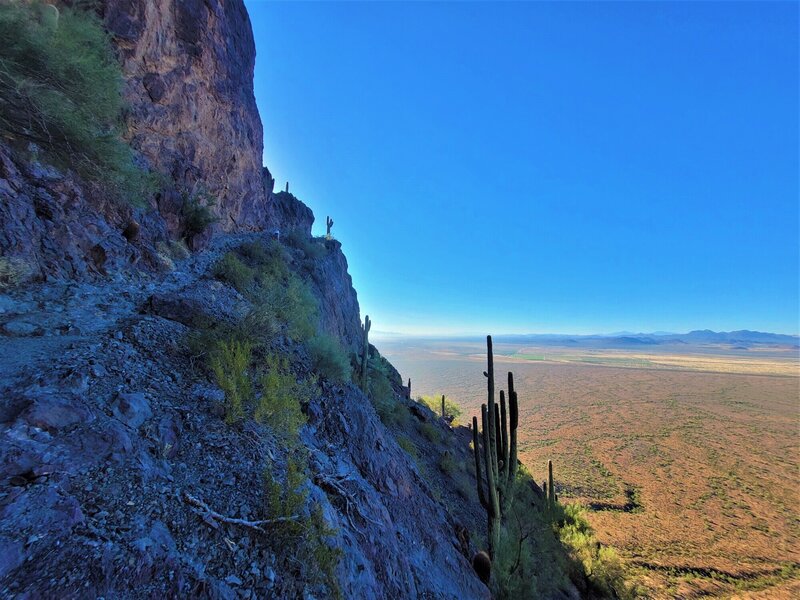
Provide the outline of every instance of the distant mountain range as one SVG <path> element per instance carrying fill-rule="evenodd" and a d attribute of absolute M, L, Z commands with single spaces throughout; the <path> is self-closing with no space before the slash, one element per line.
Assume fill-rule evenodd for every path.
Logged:
<path fill-rule="evenodd" d="M 664 332 L 644 333 L 620 332 L 610 334 L 586 335 L 538 334 L 510 335 L 501 335 L 493 337 L 497 342 L 516 343 L 532 343 L 563 346 L 595 346 L 604 348 L 686 344 L 696 345 L 717 344 L 746 348 L 756 345 L 762 345 L 800 348 L 800 336 L 745 330 L 726 332 L 716 332 L 709 330 L 695 330 L 684 334 Z"/>

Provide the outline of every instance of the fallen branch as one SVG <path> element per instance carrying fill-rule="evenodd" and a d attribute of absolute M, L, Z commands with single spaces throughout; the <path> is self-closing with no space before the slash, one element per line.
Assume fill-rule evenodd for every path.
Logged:
<path fill-rule="evenodd" d="M 265 532 L 262 526 L 291 521 L 295 521 L 299 519 L 299 515 L 252 521 L 224 516 L 213 510 L 204 502 L 185 492 L 185 499 L 191 505 L 203 511 L 203 516 L 219 522 L 246 527 L 260 531 Z M 196 511 L 199 515 L 201 511 Z"/>

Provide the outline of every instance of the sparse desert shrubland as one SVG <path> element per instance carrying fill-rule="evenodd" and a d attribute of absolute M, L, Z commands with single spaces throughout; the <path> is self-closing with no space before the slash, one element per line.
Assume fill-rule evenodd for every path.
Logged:
<path fill-rule="evenodd" d="M 629 576 L 652 598 L 694 597 L 791 598 L 800 592 L 800 520 L 798 516 L 800 445 L 798 434 L 798 363 L 794 352 L 759 352 L 755 358 L 704 351 L 693 354 L 558 350 L 551 348 L 500 348 L 507 356 L 496 356 L 497 370 L 513 369 L 520 391 L 519 457 L 539 482 L 545 480 L 547 459 L 554 460 L 556 489 L 562 503 L 581 503 L 600 541 L 617 549 Z M 404 375 L 411 375 L 420 394 L 444 393 L 463 407 L 465 419 L 478 411 L 485 395 L 480 378 L 465 376 L 482 369 L 477 346 L 428 342 L 420 344 L 384 344 L 380 347 Z"/>

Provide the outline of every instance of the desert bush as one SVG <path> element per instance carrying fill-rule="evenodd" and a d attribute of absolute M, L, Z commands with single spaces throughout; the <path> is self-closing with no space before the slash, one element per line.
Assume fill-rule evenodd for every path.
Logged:
<path fill-rule="evenodd" d="M 266 245 L 251 242 L 225 254 L 213 267 L 212 272 L 217 279 L 229 283 L 258 307 L 262 315 L 269 315 L 273 322 L 280 323 L 285 329 L 286 335 L 296 341 L 307 341 L 315 334 L 319 317 L 318 304 L 308 284 L 288 269 L 283 252 L 279 244 L 273 243 Z"/>
<path fill-rule="evenodd" d="M 607 597 L 617 598 L 624 600 L 636 598 L 638 594 L 634 586 L 628 584 L 625 579 L 625 572 L 620 558 L 612 548 L 601 545 L 597 540 L 592 529 L 584 515 L 584 509 L 578 504 L 556 506 L 559 537 L 568 550 L 571 557 L 580 567 L 594 593 Z"/>
<path fill-rule="evenodd" d="M 242 244 L 238 249 L 243 258 L 255 269 L 260 285 L 273 285 L 277 282 L 285 281 L 292 275 L 288 267 L 284 249 L 277 241 L 272 240 L 268 242 L 254 242 Z"/>
<path fill-rule="evenodd" d="M 288 245 L 302 251 L 308 259 L 317 259 L 323 256 L 326 252 L 326 248 L 323 241 L 311 236 L 307 235 L 299 229 L 295 229 L 288 232 L 284 237 L 285 240 Z"/>
<path fill-rule="evenodd" d="M 260 380 L 262 392 L 255 409 L 255 419 L 260 422 L 269 423 L 273 430 L 287 442 L 292 441 L 296 438 L 299 428 L 306 422 L 306 418 L 301 409 L 301 403 L 306 402 L 310 399 L 311 391 L 310 385 L 304 381 L 298 381 L 290 369 L 287 359 L 272 354 L 268 356 L 265 362 L 265 371 Z"/>
<path fill-rule="evenodd" d="M 435 413 L 441 416 L 441 395 L 435 395 L 431 396 L 423 395 L 418 398 L 418 401 L 422 402 Z M 457 419 L 461 416 L 462 411 L 458 404 L 449 398 L 445 397 L 445 411 L 447 416 L 452 417 L 453 426 L 457 424 Z"/>
<path fill-rule="evenodd" d="M 308 285 L 297 277 L 293 276 L 283 285 L 275 285 L 263 290 L 260 296 L 261 302 L 272 310 L 280 322 L 284 324 L 286 329 L 286 335 L 293 340 L 303 342 L 308 340 L 315 334 L 319 316 L 317 302 Z"/>
<path fill-rule="evenodd" d="M 445 451 L 441 456 L 439 460 L 439 467 L 443 473 L 451 476 L 457 471 L 459 467 L 455 461 L 451 452 Z"/>
<path fill-rule="evenodd" d="M 248 373 L 251 357 L 252 348 L 249 343 L 236 340 L 217 341 L 209 356 L 209 365 L 215 377 L 217 384 L 225 393 L 226 403 L 226 422 L 232 423 L 244 417 L 244 408 L 252 396 L 252 387 Z"/>
<path fill-rule="evenodd" d="M 13 257 L 4 257 L 0 256 L 0 291 L 15 287 L 23 283 L 30 278 L 33 270 L 30 264 L 24 259 Z"/>
<path fill-rule="evenodd" d="M 132 150 L 119 136 L 121 111 L 123 107 L 121 92 L 123 81 L 121 69 L 113 54 L 107 33 L 93 12 L 63 7 L 56 25 L 43 22 L 42 3 L 12 2 L 0 4 L 0 130 L 5 137 L 25 144 L 32 142 L 42 150 L 48 160 L 57 165 L 74 169 L 85 177 L 104 182 L 109 190 L 130 201 L 139 202 L 152 192 L 156 183 L 153 177 L 136 166 Z"/>
<path fill-rule="evenodd" d="M 184 192 L 183 196 L 182 214 L 184 222 L 184 232 L 187 237 L 190 237 L 201 234 L 212 224 L 219 221 L 212 210 L 216 202 L 208 193 L 203 190 L 197 190 L 192 193 Z"/>
<path fill-rule="evenodd" d="M 328 588 L 329 595 L 339 598 L 340 593 L 335 575 L 335 571 L 341 556 L 341 550 L 330 545 L 329 541 L 337 532 L 325 522 L 321 506 L 317 503 L 307 509 L 308 499 L 308 480 L 305 461 L 299 457 L 302 453 L 288 457 L 283 482 L 274 478 L 272 465 L 268 465 L 264 472 L 264 482 L 267 518 L 296 518 L 278 523 L 273 530 L 273 539 L 284 543 L 284 549 L 293 554 L 292 558 L 294 563 L 306 567 L 302 574 L 312 582 L 325 584 Z"/>
<path fill-rule="evenodd" d="M 426 439 L 432 443 L 438 443 L 441 439 L 441 433 L 439 429 L 431 423 L 423 422 L 419 422 L 418 428 L 420 432 Z"/>
<path fill-rule="evenodd" d="M 307 345 L 312 361 L 313 370 L 330 381 L 343 382 L 350 380 L 350 364 L 348 356 L 337 339 L 329 335 L 321 334 L 312 338 Z"/>
<path fill-rule="evenodd" d="M 407 437 L 402 435 L 397 437 L 398 445 L 416 461 L 417 461 L 419 457 L 417 448 L 415 444 Z"/>
<path fill-rule="evenodd" d="M 403 427 L 407 426 L 411 416 L 405 405 L 398 400 L 391 385 L 389 378 L 380 361 L 371 356 L 369 364 L 369 391 L 368 396 L 384 425 Z"/>
<path fill-rule="evenodd" d="M 307 481 L 305 474 L 303 461 L 290 455 L 287 459 L 284 481 L 280 481 L 273 478 L 272 474 L 274 470 L 271 464 L 264 472 L 264 481 L 268 518 L 280 518 L 299 517 L 302 513 L 308 496 Z M 281 522 L 277 525 L 276 531 L 293 535 L 298 535 L 302 533 L 302 525 L 299 519 Z"/>
<path fill-rule="evenodd" d="M 493 573 L 495 593 L 494 597 L 501 599 L 534 598 L 539 596 L 537 588 L 537 580 L 535 572 L 534 549 L 531 544 L 533 540 L 528 533 L 524 532 L 514 523 L 501 528 L 500 543 L 493 561 Z"/>
<path fill-rule="evenodd" d="M 255 271 L 243 263 L 234 252 L 228 252 L 220 259 L 215 264 L 212 271 L 214 277 L 229 284 L 241 293 L 247 292 L 255 278 Z"/>

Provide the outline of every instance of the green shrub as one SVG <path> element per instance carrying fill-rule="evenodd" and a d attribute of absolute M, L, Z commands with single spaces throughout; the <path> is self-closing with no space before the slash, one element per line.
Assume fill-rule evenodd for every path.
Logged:
<path fill-rule="evenodd" d="M 433 443 L 438 443 L 441 438 L 441 433 L 439 429 L 431 423 L 424 422 L 420 422 L 418 427 L 421 434 L 429 441 Z"/>
<path fill-rule="evenodd" d="M 273 240 L 266 243 L 258 242 L 246 243 L 239 247 L 240 254 L 257 273 L 257 278 L 260 284 L 266 286 L 286 281 L 292 275 L 288 268 L 284 249 L 277 241 Z"/>
<path fill-rule="evenodd" d="M 265 245 L 257 241 L 245 243 L 238 247 L 238 251 L 244 258 L 248 260 L 251 264 L 260 265 L 267 263 L 270 258 Z"/>
<path fill-rule="evenodd" d="M 217 385 L 225 392 L 226 404 L 226 422 L 231 423 L 243 418 L 245 405 L 252 399 L 252 387 L 248 373 L 248 368 L 250 364 L 252 348 L 249 343 L 235 340 L 217 341 L 209 356 L 209 365 L 216 379 Z"/>
<path fill-rule="evenodd" d="M 239 292 L 244 293 L 248 291 L 255 278 L 255 271 L 243 263 L 234 252 L 228 252 L 215 264 L 212 270 L 214 277 L 233 286 Z"/>
<path fill-rule="evenodd" d="M 56 28 L 43 23 L 40 3 L 11 2 L 0 4 L 0 130 L 3 136 L 22 143 L 34 142 L 54 164 L 74 169 L 85 177 L 102 181 L 112 193 L 130 201 L 139 202 L 153 191 L 156 180 L 136 166 L 132 151 L 119 135 L 121 113 L 123 106 L 121 92 L 123 81 L 121 69 L 113 54 L 108 36 L 93 12 L 62 7 Z"/>
<path fill-rule="evenodd" d="M 423 395 L 418 398 L 418 401 L 422 402 L 436 414 L 441 416 L 441 395 L 427 396 L 429 395 Z M 457 425 L 458 417 L 462 416 L 462 411 L 458 404 L 449 398 L 445 397 L 445 411 L 448 417 L 452 417 L 452 424 Z"/>
<path fill-rule="evenodd" d="M 23 259 L 15 257 L 8 258 L 0 256 L 0 291 L 18 286 L 30 278 L 33 272 L 33 267 L 29 262 Z"/>
<path fill-rule="evenodd" d="M 330 335 L 320 334 L 311 339 L 307 345 L 311 358 L 314 371 L 331 381 L 338 382 L 348 381 L 350 377 L 350 363 L 346 353 L 337 339 Z"/>
<path fill-rule="evenodd" d="M 280 326 L 276 316 L 268 306 L 260 305 L 251 309 L 245 317 L 238 325 L 231 329 L 230 335 L 241 340 L 249 341 L 254 345 L 260 346 L 270 341 L 279 330 Z"/>
<path fill-rule="evenodd" d="M 274 431 L 288 443 L 296 438 L 299 428 L 306 422 L 306 418 L 301 409 L 301 403 L 309 400 L 311 391 L 309 385 L 305 382 L 298 382 L 295 376 L 291 373 L 287 360 L 270 354 L 266 361 L 266 371 L 260 378 L 262 393 L 255 410 L 255 419 L 260 422 L 268 422 Z"/>
<path fill-rule="evenodd" d="M 458 466 L 455 461 L 451 452 L 445 451 L 441 456 L 439 460 L 439 467 L 442 471 L 444 473 L 451 476 L 455 473 L 458 468 Z"/>
<path fill-rule="evenodd" d="M 537 587 L 537 578 L 535 574 L 534 548 L 531 543 L 533 539 L 515 524 L 510 524 L 505 527 L 501 528 L 500 543 L 493 561 L 494 597 L 500 599 L 535 598 L 540 596 Z"/>
<path fill-rule="evenodd" d="M 315 334 L 319 320 L 319 311 L 317 301 L 308 284 L 288 268 L 283 248 L 275 241 L 266 244 L 255 242 L 244 244 L 235 250 L 227 253 L 216 263 L 212 271 L 215 277 L 232 285 L 253 303 L 262 316 L 268 316 L 273 325 L 280 324 L 285 330 L 286 335 L 293 340 L 303 342 L 308 340 Z"/>
<path fill-rule="evenodd" d="M 378 373 L 371 373 L 369 383 L 369 397 L 381 421 L 387 426 L 392 426 L 405 427 L 408 423 L 411 417 L 405 405 L 398 401 L 390 384 L 387 377 Z"/>
<path fill-rule="evenodd" d="M 415 444 L 407 437 L 402 435 L 397 437 L 398 445 L 416 461 L 417 461 L 419 457 L 417 448 Z"/>
<path fill-rule="evenodd" d="M 299 249 L 305 254 L 306 258 L 316 260 L 323 256 L 326 251 L 326 247 L 323 241 L 308 235 L 297 228 L 288 232 L 284 237 L 287 244 L 292 247 Z"/>
<path fill-rule="evenodd" d="M 626 582 L 624 569 L 620 558 L 612 548 L 601 545 L 597 540 L 592 529 L 584 515 L 584 509 L 576 503 L 567 505 L 557 505 L 557 520 L 559 527 L 559 538 L 568 550 L 571 558 L 579 564 L 593 591 L 606 597 L 618 598 L 622 600 L 633 599 L 638 596 L 637 590 Z"/>
<path fill-rule="evenodd" d="M 215 205 L 215 200 L 205 191 L 191 193 L 183 193 L 183 199 L 182 214 L 184 221 L 184 232 L 187 237 L 190 237 L 201 234 L 212 224 L 218 221 L 212 210 Z"/>
<path fill-rule="evenodd" d="M 297 277 L 292 276 L 285 285 L 275 285 L 264 290 L 260 296 L 262 303 L 273 311 L 279 321 L 285 325 L 287 336 L 293 340 L 302 342 L 310 339 L 315 333 L 319 317 L 317 302 L 308 285 Z"/>
<path fill-rule="evenodd" d="M 284 551 L 291 554 L 292 562 L 305 568 L 303 575 L 313 582 L 327 584 L 331 597 L 340 597 L 335 571 L 341 556 L 341 550 L 330 546 L 328 542 L 337 532 L 326 524 L 320 504 L 316 504 L 309 509 L 306 517 L 305 509 L 308 499 L 307 479 L 304 461 L 296 456 L 288 456 L 284 481 L 273 479 L 271 464 L 264 472 L 264 476 L 267 518 L 287 517 L 299 517 L 294 520 L 285 521 L 276 525 L 271 532 L 273 539 L 283 544 Z"/>

